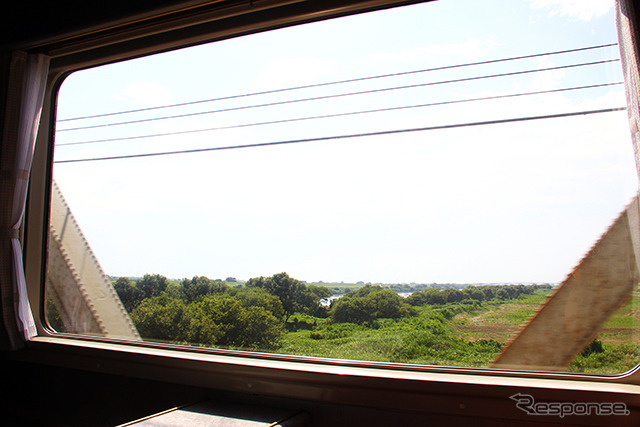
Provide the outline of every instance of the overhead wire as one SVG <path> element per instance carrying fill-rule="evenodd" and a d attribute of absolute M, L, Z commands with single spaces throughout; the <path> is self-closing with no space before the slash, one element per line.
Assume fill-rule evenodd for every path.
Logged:
<path fill-rule="evenodd" d="M 554 71 L 572 68 L 605 64 L 621 61 L 617 59 L 602 60 L 535 69 L 530 69 L 511 72 L 468 77 L 407 85 L 373 89 L 361 91 L 334 94 L 280 101 L 244 106 L 232 107 L 209 111 L 201 112 L 188 113 L 176 115 L 141 119 L 123 122 L 101 124 L 62 129 L 58 129 L 57 132 L 64 132 L 108 127 L 126 125 L 137 124 L 154 121 L 191 117 L 210 114 L 243 110 L 257 108 L 269 107 L 289 104 L 322 100 L 392 91 L 447 84 L 458 83 L 495 78 L 514 76 L 547 71 Z"/>
<path fill-rule="evenodd" d="M 626 110 L 625 107 L 612 108 L 546 115 L 521 117 L 515 118 L 481 121 L 422 127 L 389 130 L 351 134 L 347 134 L 319 137 L 287 140 L 237 145 L 158 152 L 88 158 L 61 160 L 54 161 L 55 164 L 63 164 L 85 162 L 128 159 L 198 153 L 227 150 L 252 148 L 273 146 L 317 142 L 387 135 L 459 128 L 504 124 L 518 122 L 572 117 L 620 111 Z"/>
<path fill-rule="evenodd" d="M 564 54 L 599 49 L 616 46 L 617 42 L 598 45 L 533 54 L 459 64 L 407 71 L 362 77 L 329 82 L 324 82 L 269 90 L 249 93 L 239 94 L 207 99 L 150 107 L 75 117 L 63 119 L 57 119 L 58 123 L 127 114 L 193 105 L 239 98 L 277 93 L 296 90 L 321 87 L 392 77 L 452 69 L 458 68 L 492 64 L 503 62 Z"/>
<path fill-rule="evenodd" d="M 618 85 L 622 85 L 624 82 L 613 82 L 598 84 L 572 87 L 519 93 L 444 101 L 413 105 L 407 105 L 392 107 L 337 113 L 284 119 L 223 126 L 201 129 L 193 129 L 181 131 L 159 133 L 147 135 L 129 136 L 124 137 L 63 143 L 56 144 L 59 146 L 65 146 L 80 145 L 129 140 L 156 137 L 173 136 L 186 134 L 206 132 L 267 125 L 288 123 L 292 122 L 341 117 L 356 115 L 395 111 L 409 109 L 448 105 L 472 102 L 483 101 L 538 95 L 571 91 L 599 88 Z"/>
<path fill-rule="evenodd" d="M 54 160 L 56 164 L 149 157 L 279 145 L 323 141 L 444 129 L 557 118 L 620 111 L 626 108 L 620 107 L 576 112 L 483 121 L 426 126 L 414 128 L 396 129 L 357 133 L 246 144 L 144 153 L 82 158 L 78 159 Z M 456 83 L 589 66 L 618 62 L 619 58 L 581 63 L 476 76 L 399 86 L 376 88 L 367 90 L 293 99 L 180 114 L 84 126 L 57 130 L 57 132 L 65 132 L 135 124 L 225 112 L 321 100 L 430 86 Z M 363 110 L 289 118 L 179 131 L 82 141 L 57 143 L 56 146 L 68 146 L 168 136 L 220 130 L 340 117 L 400 110 L 520 97 L 604 87 L 623 84 L 620 82 L 611 82 L 528 92 L 514 93 L 490 96 L 440 101 L 420 104 L 396 106 Z M 589 50 L 613 46 L 617 43 L 611 43 L 602 45 L 500 59 L 371 76 L 278 89 L 168 105 L 59 120 L 58 122 L 113 116 L 122 114 L 204 103 L 222 100 L 260 95 L 376 79 L 464 67 Z"/>

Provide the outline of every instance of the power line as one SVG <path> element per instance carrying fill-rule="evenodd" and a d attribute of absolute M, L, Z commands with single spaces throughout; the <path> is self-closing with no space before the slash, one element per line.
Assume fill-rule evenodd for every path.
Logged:
<path fill-rule="evenodd" d="M 570 117 L 620 111 L 626 110 L 625 107 L 613 108 L 556 114 L 540 116 L 533 116 L 485 121 L 423 127 L 416 128 L 400 129 L 354 134 L 349 134 L 321 137 L 270 142 L 195 149 L 125 155 L 78 159 L 62 160 L 54 161 L 55 164 L 76 163 L 82 162 L 125 159 L 196 153 L 237 149 L 252 148 L 303 143 L 327 141 L 365 137 L 388 135 L 406 133 L 480 126 L 549 119 Z"/>
<path fill-rule="evenodd" d="M 304 102 L 323 100 L 349 96 L 352 96 L 423 87 L 479 80 L 502 77 L 506 77 L 540 72 L 596 65 L 621 61 L 618 59 L 605 60 L 536 69 L 532 69 L 512 72 L 470 77 L 432 82 L 367 90 L 361 91 L 297 99 L 236 107 L 231 107 L 223 109 L 161 117 L 142 119 L 124 122 L 97 125 L 57 130 L 59 132 L 90 129 L 132 124 L 136 124 L 153 121 L 191 117 L 201 115 L 235 111 Z"/>
<path fill-rule="evenodd" d="M 222 126 L 211 128 L 171 132 L 157 134 L 96 140 L 65 143 L 56 144 L 56 146 L 64 146 L 81 145 L 106 142 L 112 142 L 126 140 L 154 137 L 171 136 L 194 133 L 215 131 L 275 124 L 279 124 L 299 121 L 332 118 L 363 114 L 375 113 L 427 107 L 448 105 L 462 103 L 493 100 L 526 96 L 581 90 L 619 85 L 623 84 L 623 82 L 616 82 L 612 83 L 607 83 L 556 89 L 501 95 L 445 101 L 422 104 L 400 106 L 367 110 L 302 117 L 234 125 Z"/>
<path fill-rule="evenodd" d="M 615 46 L 618 43 L 611 43 L 599 45 L 556 51 L 505 58 L 483 61 L 430 68 L 356 78 L 330 82 L 318 83 L 278 89 L 213 98 L 159 106 L 100 114 L 84 116 L 58 120 L 59 123 L 68 121 L 81 120 L 127 114 L 162 109 L 178 107 L 253 96 L 271 94 L 289 91 L 350 83 L 369 80 L 400 76 L 421 73 L 489 64 L 548 56 L 598 49 Z"/>

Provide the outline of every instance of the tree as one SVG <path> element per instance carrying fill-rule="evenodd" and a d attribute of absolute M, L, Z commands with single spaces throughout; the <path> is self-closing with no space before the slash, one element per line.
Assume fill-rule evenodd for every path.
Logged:
<path fill-rule="evenodd" d="M 175 342 L 192 342 L 192 323 L 187 313 L 187 308 L 184 301 L 163 295 L 146 299 L 140 303 L 138 307 L 131 312 L 130 316 L 142 338 L 147 339 Z"/>
<path fill-rule="evenodd" d="M 348 298 L 347 295 L 335 301 L 331 308 L 331 316 L 333 321 L 340 323 L 345 322 L 363 324 L 372 322 L 375 318 L 372 312 L 372 309 L 364 298 Z"/>
<path fill-rule="evenodd" d="M 305 289 L 302 296 L 301 304 L 305 313 L 307 313 L 313 316 L 324 318 L 328 316 L 328 308 L 322 304 L 322 301 L 328 299 L 333 293 L 330 289 L 324 286 L 312 285 L 305 285 Z"/>
<path fill-rule="evenodd" d="M 506 286 L 501 286 L 497 289 L 496 294 L 496 298 L 500 299 L 501 300 L 506 300 L 510 298 L 510 294 Z"/>
<path fill-rule="evenodd" d="M 201 299 L 189 306 L 189 314 L 196 324 L 195 331 L 205 330 L 209 328 L 216 333 L 215 342 L 206 344 L 233 347 L 259 349 L 269 349 L 277 347 L 280 338 L 283 332 L 281 321 L 263 307 L 255 306 L 244 307 L 238 299 L 226 294 L 218 295 L 213 294 Z"/>
<path fill-rule="evenodd" d="M 430 288 L 423 291 L 413 293 L 406 298 L 406 302 L 413 306 L 441 304 L 445 304 L 446 302 L 445 296 L 443 292 L 436 288 Z"/>
<path fill-rule="evenodd" d="M 335 301 L 331 309 L 331 313 L 332 317 L 335 322 L 347 322 L 365 324 L 379 318 L 399 318 L 415 314 L 415 309 L 409 305 L 394 291 L 371 285 L 367 285 L 354 292 L 350 293 Z"/>
<path fill-rule="evenodd" d="M 283 333 L 282 323 L 280 319 L 276 318 L 271 312 L 260 306 L 252 306 L 245 308 L 239 320 L 242 329 L 234 344 L 243 348 L 256 349 L 274 349 L 278 347 Z"/>
<path fill-rule="evenodd" d="M 482 301 L 486 298 L 483 292 L 474 286 L 471 286 L 464 289 L 463 292 L 465 295 L 465 299 L 471 299 L 477 301 Z"/>
<path fill-rule="evenodd" d="M 285 314 L 284 321 L 287 322 L 290 316 L 296 312 L 303 312 L 308 311 L 310 302 L 309 294 L 306 293 L 307 289 L 306 285 L 295 279 L 290 277 L 285 272 L 268 277 L 250 278 L 246 283 L 247 288 L 255 287 L 262 288 L 280 299 Z"/>
<path fill-rule="evenodd" d="M 130 313 L 141 303 L 144 298 L 144 292 L 137 288 L 136 284 L 127 278 L 125 277 L 119 277 L 114 284 L 114 287 L 125 309 Z"/>
<path fill-rule="evenodd" d="M 285 315 L 282 304 L 279 298 L 271 294 L 266 289 L 254 287 L 248 288 L 245 287 L 236 291 L 235 296 L 241 303 L 245 307 L 249 307 L 254 306 L 261 307 L 268 311 L 277 318 L 283 320 Z"/>
<path fill-rule="evenodd" d="M 144 295 L 144 298 L 150 298 L 160 296 L 166 289 L 169 283 L 168 279 L 162 275 L 156 274 L 152 275 L 147 273 L 143 278 L 137 281 L 136 287 L 142 291 Z"/>
<path fill-rule="evenodd" d="M 178 343 L 188 343 L 209 346 L 219 346 L 255 349 L 269 349 L 276 348 L 283 333 L 282 322 L 270 311 L 264 307 L 256 305 L 243 305 L 241 300 L 228 294 L 211 294 L 203 296 L 193 303 L 187 304 L 181 299 L 163 295 L 144 300 L 131 314 L 131 318 L 143 338 Z M 277 298 L 267 295 L 275 300 L 280 304 Z"/>
<path fill-rule="evenodd" d="M 460 291 L 456 289 L 450 288 L 449 288 L 442 291 L 443 295 L 447 302 L 459 302 L 463 300 L 464 298 L 464 294 Z"/>
<path fill-rule="evenodd" d="M 490 300 L 495 298 L 496 296 L 496 289 L 492 286 L 485 286 L 481 289 L 485 297 L 484 299 L 486 300 Z"/>
<path fill-rule="evenodd" d="M 180 290 L 180 295 L 188 304 L 203 296 L 215 293 L 223 293 L 229 289 L 229 287 L 226 283 L 222 282 L 213 281 L 204 276 L 195 276 L 191 279 L 182 279 Z"/>
<path fill-rule="evenodd" d="M 329 298 L 333 295 L 333 291 L 327 287 L 326 286 L 310 285 L 306 285 L 308 291 L 309 291 L 315 295 L 315 297 L 318 301 Z"/>

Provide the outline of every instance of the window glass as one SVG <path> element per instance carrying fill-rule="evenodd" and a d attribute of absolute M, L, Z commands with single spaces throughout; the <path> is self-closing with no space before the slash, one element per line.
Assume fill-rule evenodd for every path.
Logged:
<path fill-rule="evenodd" d="M 529 320 L 554 294 L 637 193 L 637 178 L 629 134 L 612 2 L 466 1 L 443 0 L 265 32 L 75 72 L 66 79 L 59 91 L 53 175 L 54 183 L 47 283 L 47 321 L 55 331 L 191 345 L 343 359 L 470 367 L 495 366 L 498 355 L 528 327 Z M 637 277 L 633 275 L 612 282 L 611 288 L 627 287 L 613 296 L 579 291 L 575 299 L 612 299 L 615 310 L 600 313 L 609 319 L 593 326 L 566 363 L 544 364 L 549 369 L 605 374 L 625 372 L 639 363 Z M 549 334 L 541 341 L 552 350 L 563 340 Z"/>

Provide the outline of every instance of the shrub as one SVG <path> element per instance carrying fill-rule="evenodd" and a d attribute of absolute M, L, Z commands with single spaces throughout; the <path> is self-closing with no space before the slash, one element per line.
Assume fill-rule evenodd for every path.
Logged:
<path fill-rule="evenodd" d="M 408 304 L 394 291 L 382 288 L 378 286 L 366 285 L 357 291 L 346 295 L 334 302 L 331 309 L 331 314 L 333 322 L 346 322 L 362 324 L 369 324 L 379 318 L 397 318 L 415 315 L 415 309 Z"/>

